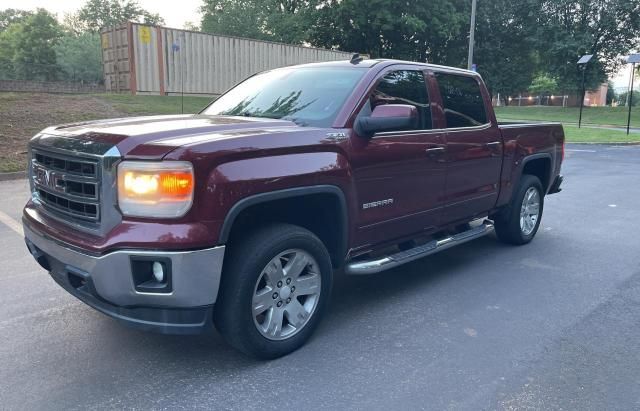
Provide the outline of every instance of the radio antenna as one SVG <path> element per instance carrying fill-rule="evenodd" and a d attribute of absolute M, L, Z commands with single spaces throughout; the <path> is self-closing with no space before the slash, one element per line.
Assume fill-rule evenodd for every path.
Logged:
<path fill-rule="evenodd" d="M 364 60 L 364 58 L 358 53 L 354 53 L 351 58 L 350 61 L 350 63 L 356 65 Z"/>
<path fill-rule="evenodd" d="M 181 110 L 181 114 L 184 114 L 184 57 L 183 56 L 181 59 Z M 183 32 L 181 38 L 185 40 L 185 36 Z M 184 48 L 185 44 L 184 40 L 182 43 L 183 47 Z M 183 49 L 182 57 L 185 53 Z"/>

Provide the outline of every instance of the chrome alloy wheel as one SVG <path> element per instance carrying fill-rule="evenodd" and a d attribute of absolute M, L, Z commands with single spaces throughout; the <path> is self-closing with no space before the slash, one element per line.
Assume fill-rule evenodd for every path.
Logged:
<path fill-rule="evenodd" d="M 522 202 L 520 214 L 520 228 L 523 234 L 526 236 L 530 235 L 534 230 L 540 214 L 540 195 L 536 187 L 530 187 L 525 194 Z"/>
<path fill-rule="evenodd" d="M 298 249 L 291 249 L 283 252 L 272 259 L 264 268 L 256 283 L 251 307 L 255 325 L 260 333 L 265 337 L 271 340 L 283 340 L 291 337 L 301 330 L 306 325 L 313 314 L 318 304 L 321 290 L 321 276 L 317 262 L 308 252 Z"/>

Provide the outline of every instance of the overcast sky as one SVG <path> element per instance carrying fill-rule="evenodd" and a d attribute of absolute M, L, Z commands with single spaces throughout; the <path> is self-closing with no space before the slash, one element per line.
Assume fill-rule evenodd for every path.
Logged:
<path fill-rule="evenodd" d="M 137 0 L 138 4 L 143 8 L 151 12 L 160 14 L 168 27 L 183 28 L 185 22 L 189 22 L 200 23 L 200 16 L 199 9 L 203 0 L 181 0 L 177 1 L 155 0 Z M 64 14 L 76 11 L 86 3 L 86 0 L 0 0 L 0 9 L 13 8 L 32 10 L 39 8 L 44 8 L 56 14 L 61 21 Z"/>
<path fill-rule="evenodd" d="M 150 12 L 157 13 L 165 20 L 166 26 L 176 28 L 184 28 L 185 22 L 192 22 L 199 25 L 201 17 L 199 10 L 203 0 L 180 0 L 176 1 L 158 0 L 138 0 L 139 5 Z M 86 0 L 0 0 L 0 9 L 13 8 L 32 10 L 38 8 L 44 8 L 56 14 L 61 22 L 65 13 L 74 12 L 85 4 Z M 613 79 L 616 87 L 627 86 L 630 72 L 630 68 L 623 68 L 623 70 Z"/>

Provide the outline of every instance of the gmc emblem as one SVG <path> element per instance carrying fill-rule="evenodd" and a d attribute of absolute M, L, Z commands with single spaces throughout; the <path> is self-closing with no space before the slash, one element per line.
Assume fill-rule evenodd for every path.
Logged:
<path fill-rule="evenodd" d="M 37 184 L 59 192 L 65 192 L 64 181 L 63 177 L 55 172 L 36 165 L 34 168 L 34 178 Z"/>

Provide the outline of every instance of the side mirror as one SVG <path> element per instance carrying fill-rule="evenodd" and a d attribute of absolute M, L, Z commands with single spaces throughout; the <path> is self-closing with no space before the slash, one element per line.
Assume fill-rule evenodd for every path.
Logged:
<path fill-rule="evenodd" d="M 363 137 L 371 137 L 377 132 L 406 130 L 414 127 L 417 121 L 417 110 L 415 106 L 402 104 L 388 104 L 375 107 L 375 108 L 370 116 L 362 117 L 358 118 L 355 125 L 355 130 L 357 134 Z"/>

